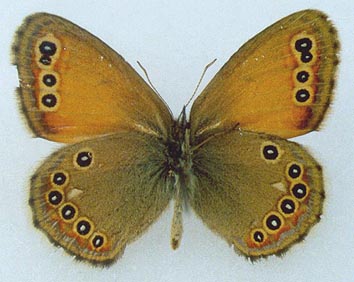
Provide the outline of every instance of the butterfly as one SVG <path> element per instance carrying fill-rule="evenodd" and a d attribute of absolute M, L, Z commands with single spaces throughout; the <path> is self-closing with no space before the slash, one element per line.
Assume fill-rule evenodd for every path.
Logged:
<path fill-rule="evenodd" d="M 171 245 L 174 250 L 180 245 L 183 231 L 182 213 L 185 205 L 190 206 L 206 226 L 232 245 L 237 252 L 251 259 L 282 253 L 305 236 L 320 218 L 324 199 L 324 184 L 321 167 L 305 148 L 287 139 L 305 134 L 318 128 L 331 102 L 337 65 L 339 45 L 335 28 L 324 13 L 314 10 L 303 10 L 283 18 L 251 39 L 236 52 L 209 83 L 192 105 L 188 119 L 185 107 L 176 120 L 164 101 L 134 70 L 123 58 L 99 39 L 80 27 L 60 17 L 44 13 L 29 15 L 17 32 L 13 47 L 13 63 L 17 66 L 20 84 L 18 91 L 23 114 L 35 136 L 68 144 L 48 157 L 36 171 L 30 181 L 30 204 L 35 225 L 46 234 L 51 241 L 76 257 L 91 263 L 108 265 L 121 256 L 127 244 L 137 239 L 155 222 L 172 200 L 174 204 L 171 232 Z"/>

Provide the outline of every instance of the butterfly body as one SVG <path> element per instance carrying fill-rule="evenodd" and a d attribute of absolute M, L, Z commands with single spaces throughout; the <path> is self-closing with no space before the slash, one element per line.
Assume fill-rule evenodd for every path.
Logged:
<path fill-rule="evenodd" d="M 190 206 L 206 225 L 230 244 L 240 253 L 253 259 L 283 252 L 306 235 L 321 216 L 324 197 L 324 187 L 321 167 L 305 148 L 286 139 L 317 129 L 331 101 L 334 77 L 337 63 L 338 42 L 335 30 L 324 14 L 313 10 L 305 10 L 286 17 L 254 37 L 235 53 L 194 102 L 188 120 L 185 107 L 176 121 L 167 106 L 122 57 L 97 38 L 78 26 L 58 16 L 42 13 L 29 16 L 18 31 L 14 45 L 14 63 L 18 69 L 20 80 L 18 92 L 24 114 L 35 136 L 69 144 L 47 158 L 31 178 L 30 200 L 34 222 L 55 243 L 77 257 L 93 263 L 109 264 L 122 255 L 126 245 L 139 237 L 161 214 L 172 200 L 174 205 L 171 233 L 171 244 L 174 249 L 180 245 L 183 229 L 182 215 L 184 206 Z"/>

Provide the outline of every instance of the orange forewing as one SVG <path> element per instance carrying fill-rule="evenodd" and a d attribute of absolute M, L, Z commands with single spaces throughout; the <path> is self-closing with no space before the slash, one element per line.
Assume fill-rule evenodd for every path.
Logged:
<path fill-rule="evenodd" d="M 237 126 L 242 129 L 273 134 L 284 138 L 288 138 L 304 134 L 317 128 L 322 119 L 330 101 L 333 84 L 333 75 L 338 61 L 336 55 L 338 45 L 333 27 L 324 14 L 318 11 L 311 11 L 307 10 L 296 13 L 274 24 L 246 43 L 238 52 L 234 54 L 213 79 L 195 102 L 191 111 L 191 136 L 197 139 L 202 135 L 231 127 Z M 311 76 L 304 86 L 309 89 L 311 96 L 309 100 L 301 105 L 295 101 L 294 97 L 297 89 L 303 86 L 296 80 L 296 76 L 302 69 L 307 71 Z M 302 37 L 310 37 L 313 44 L 311 51 L 313 58 L 309 63 L 302 63 L 300 56 L 294 46 L 294 40 Z"/>
<path fill-rule="evenodd" d="M 18 67 L 21 84 L 19 90 L 24 112 L 28 118 L 31 127 L 36 135 L 55 141 L 66 142 L 70 143 L 98 135 L 115 132 L 122 129 L 137 130 L 152 134 L 166 137 L 168 129 L 172 122 L 172 116 L 164 103 L 122 57 L 97 38 L 73 24 L 54 15 L 40 14 L 35 14 L 24 23 L 19 31 L 14 45 L 15 63 Z M 51 64 L 47 66 L 40 63 L 41 54 L 38 47 L 44 41 L 53 41 L 58 49 L 51 59 Z M 56 106 L 48 110 L 41 104 L 44 93 L 53 93 L 53 88 L 55 92 Z M 55 75 L 56 85 L 49 89 L 42 81 L 43 75 L 48 73 Z"/>

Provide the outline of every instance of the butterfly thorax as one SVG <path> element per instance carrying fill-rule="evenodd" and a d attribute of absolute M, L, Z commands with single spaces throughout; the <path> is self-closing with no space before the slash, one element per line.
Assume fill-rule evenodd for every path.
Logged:
<path fill-rule="evenodd" d="M 173 178 L 179 177 L 177 178 L 183 177 L 189 174 L 192 165 L 191 161 L 191 157 L 189 141 L 190 132 L 189 125 L 187 121 L 185 111 L 185 107 L 180 116 L 174 123 L 172 129 L 171 136 L 167 142 L 167 169 L 168 175 L 175 177 Z"/>

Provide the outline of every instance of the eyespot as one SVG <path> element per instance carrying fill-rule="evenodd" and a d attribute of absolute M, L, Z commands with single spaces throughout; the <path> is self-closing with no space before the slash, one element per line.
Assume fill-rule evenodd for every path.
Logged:
<path fill-rule="evenodd" d="M 296 75 L 296 78 L 298 82 L 303 83 L 307 82 L 308 81 L 310 76 L 309 72 L 302 70 L 303 71 L 299 71 Z"/>
<path fill-rule="evenodd" d="M 94 227 L 92 221 L 85 217 L 82 217 L 75 221 L 74 227 L 74 231 L 83 237 L 88 237 L 93 231 Z"/>
<path fill-rule="evenodd" d="M 303 52 L 301 55 L 301 61 L 304 63 L 308 63 L 312 61 L 313 57 L 312 53 L 308 52 Z"/>
<path fill-rule="evenodd" d="M 47 199 L 49 203 L 53 206 L 57 206 L 61 204 L 64 198 L 63 193 L 61 191 L 57 190 L 51 190 L 47 195 Z"/>
<path fill-rule="evenodd" d="M 56 43 L 48 41 L 44 41 L 40 44 L 39 49 L 39 51 L 44 55 L 52 56 L 56 53 L 57 49 Z"/>
<path fill-rule="evenodd" d="M 60 214 L 63 219 L 68 222 L 71 222 L 75 220 L 78 215 L 78 210 L 76 206 L 74 204 L 70 203 L 65 203 L 60 209 Z"/>
<path fill-rule="evenodd" d="M 47 112 L 52 112 L 56 111 L 59 107 L 60 103 L 60 96 L 55 92 L 44 92 L 40 97 L 39 109 L 42 111 Z"/>
<path fill-rule="evenodd" d="M 278 203 L 278 209 L 280 212 L 284 217 L 289 217 L 293 215 L 298 209 L 299 205 L 298 203 L 293 197 L 289 196 L 284 196 Z"/>
<path fill-rule="evenodd" d="M 280 213 L 272 211 L 265 216 L 263 224 L 265 229 L 269 234 L 273 234 L 277 233 L 280 228 L 284 225 L 284 220 Z"/>
<path fill-rule="evenodd" d="M 294 97 L 294 101 L 296 105 L 301 106 L 306 106 L 311 104 L 314 100 L 314 93 L 312 88 L 310 87 L 302 87 L 300 88 L 295 88 L 293 93 Z"/>
<path fill-rule="evenodd" d="M 303 173 L 303 165 L 300 164 L 295 162 L 292 162 L 288 164 L 286 168 L 286 174 L 290 180 L 297 179 L 301 177 Z"/>
<path fill-rule="evenodd" d="M 260 228 L 258 228 L 251 231 L 251 238 L 253 242 L 257 245 L 260 245 L 266 241 L 268 237 L 267 233 L 262 229 Z"/>
<path fill-rule="evenodd" d="M 309 38 L 302 38 L 297 40 L 296 39 L 295 45 L 295 49 L 299 52 L 308 52 L 312 47 L 312 40 Z"/>
<path fill-rule="evenodd" d="M 44 76 L 43 74 L 42 81 L 46 86 L 50 87 L 54 86 L 57 82 L 56 76 L 53 74 L 45 74 Z"/>
<path fill-rule="evenodd" d="M 95 235 L 93 239 L 92 240 L 92 244 L 95 248 L 99 248 L 100 247 L 104 244 L 104 240 L 103 236 L 99 235 Z"/>
<path fill-rule="evenodd" d="M 309 100 L 310 96 L 310 94 L 308 90 L 306 89 L 300 89 L 298 90 L 297 90 L 295 98 L 296 98 L 296 101 L 300 102 L 298 103 L 303 103 Z"/>
<path fill-rule="evenodd" d="M 300 182 L 292 185 L 290 191 L 293 197 L 294 196 L 297 200 L 302 201 L 307 197 L 309 193 L 309 189 L 307 185 L 304 183 Z"/>
<path fill-rule="evenodd" d="M 38 79 L 39 79 L 41 91 L 50 91 L 55 92 L 58 87 L 59 83 L 59 75 L 57 72 L 50 70 L 43 70 L 39 75 Z"/>
<path fill-rule="evenodd" d="M 95 232 L 91 237 L 90 243 L 91 241 L 91 247 L 94 249 L 98 250 L 104 246 L 107 242 L 107 237 L 103 234 L 99 232 Z"/>
<path fill-rule="evenodd" d="M 263 148 L 263 155 L 266 159 L 271 160 L 275 160 L 278 156 L 279 155 L 278 152 L 277 147 L 272 145 L 268 145 Z"/>
<path fill-rule="evenodd" d="M 52 60 L 50 56 L 46 55 L 42 55 L 39 60 L 39 62 L 45 66 L 49 66 L 51 64 Z"/>
<path fill-rule="evenodd" d="M 55 95 L 53 94 L 47 94 L 43 96 L 41 101 L 43 105 L 50 108 L 55 107 L 55 106 L 57 103 L 57 99 Z"/>
<path fill-rule="evenodd" d="M 274 143 L 269 141 L 265 141 L 261 146 L 261 157 L 266 161 L 275 162 L 279 160 L 281 156 L 282 152 L 277 144 Z"/>
<path fill-rule="evenodd" d="M 63 171 L 56 171 L 58 172 L 54 172 L 51 176 L 51 182 L 54 186 L 63 187 L 67 185 L 69 177 L 67 173 Z"/>
<path fill-rule="evenodd" d="M 74 163 L 75 167 L 82 169 L 86 169 L 90 167 L 93 163 L 93 154 L 91 149 L 84 149 L 75 155 L 74 159 Z"/>

